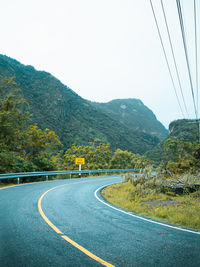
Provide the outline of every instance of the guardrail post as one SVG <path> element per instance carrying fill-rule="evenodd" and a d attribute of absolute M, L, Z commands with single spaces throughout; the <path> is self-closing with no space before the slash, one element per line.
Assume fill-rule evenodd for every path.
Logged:
<path fill-rule="evenodd" d="M 48 175 L 46 175 L 46 181 L 48 181 Z"/>
<path fill-rule="evenodd" d="M 20 184 L 20 178 L 18 176 L 17 180 L 17 184 Z"/>

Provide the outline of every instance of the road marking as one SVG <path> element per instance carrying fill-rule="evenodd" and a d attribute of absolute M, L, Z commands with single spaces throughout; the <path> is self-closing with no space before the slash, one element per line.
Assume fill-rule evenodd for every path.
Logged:
<path fill-rule="evenodd" d="M 119 208 L 113 206 L 107 202 L 101 199 L 96 194 L 104 188 L 110 185 L 117 184 L 115 183 L 110 183 L 112 184 L 105 185 L 100 187 L 96 190 L 94 194 L 97 200 L 98 200 L 105 205 L 113 209 L 125 214 L 139 219 L 145 221 L 156 224 L 166 227 L 181 231 L 187 232 L 195 234 L 200 235 L 200 232 L 195 231 L 174 226 L 159 222 L 139 216 L 140 215 L 136 215 L 130 212 L 128 212 Z"/>
<path fill-rule="evenodd" d="M 102 264 L 103 265 L 107 266 L 108 267 L 113 267 L 115 266 L 103 260 L 92 253 L 83 247 L 78 244 L 74 241 L 70 239 L 70 238 L 65 235 L 63 235 L 62 238 L 64 238 L 66 241 L 70 243 L 81 251 L 85 254 L 89 256 L 89 257 Z"/>
<path fill-rule="evenodd" d="M 63 234 L 51 221 L 47 218 L 43 211 L 41 206 L 41 202 L 44 196 L 49 192 L 58 187 L 59 187 L 61 186 L 57 186 L 53 188 L 46 191 L 40 198 L 38 202 L 38 209 L 40 214 L 43 218 L 55 232 L 59 234 Z"/>
<path fill-rule="evenodd" d="M 71 239 L 67 236 L 62 233 L 47 217 L 44 213 L 41 206 L 42 202 L 42 200 L 47 193 L 51 191 L 60 187 L 73 184 L 82 183 L 91 182 L 90 180 L 88 181 L 83 181 L 70 183 L 62 185 L 57 186 L 50 189 L 43 193 L 41 197 L 39 198 L 38 203 L 38 208 L 39 212 L 42 217 L 46 222 L 56 233 L 61 234 L 61 237 L 67 241 L 69 243 L 81 251 L 89 257 L 105 266 L 110 267 L 115 267 L 115 266 L 109 263 L 98 257 L 80 245 Z M 106 180 L 104 179 L 99 179 L 98 181 L 102 180 Z"/>
<path fill-rule="evenodd" d="M 0 190 L 7 189 L 14 187 L 26 186 L 32 184 L 37 184 L 45 182 L 44 181 L 40 181 L 38 182 L 33 182 L 22 184 L 24 183 L 9 186 L 7 186 L 0 188 Z M 52 181 L 54 180 L 50 181 L 45 181 L 46 184 L 47 183 L 53 182 L 56 180 Z"/>

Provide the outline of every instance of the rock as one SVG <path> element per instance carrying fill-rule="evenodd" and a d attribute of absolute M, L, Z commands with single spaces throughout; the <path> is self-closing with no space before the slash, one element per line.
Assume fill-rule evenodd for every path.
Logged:
<path fill-rule="evenodd" d="M 196 191 L 200 190 L 200 184 L 189 185 L 185 185 L 181 184 L 179 185 L 175 185 L 167 186 L 164 188 L 171 189 L 169 190 L 175 193 L 180 195 L 186 193 L 186 192 L 191 193 L 195 192 Z"/>

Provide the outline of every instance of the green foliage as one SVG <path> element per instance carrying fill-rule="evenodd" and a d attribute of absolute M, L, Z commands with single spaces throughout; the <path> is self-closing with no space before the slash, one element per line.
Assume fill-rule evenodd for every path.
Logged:
<path fill-rule="evenodd" d="M 163 156 L 163 142 L 159 144 L 151 150 L 146 152 L 144 155 L 149 159 L 155 163 L 157 165 L 159 165 L 162 160 Z"/>
<path fill-rule="evenodd" d="M 135 164 L 135 168 L 138 169 L 143 169 L 147 166 L 152 164 L 152 161 L 146 157 L 144 156 L 142 156 L 138 154 L 136 154 L 135 156 L 134 154 L 133 160 Z"/>
<path fill-rule="evenodd" d="M 151 151 L 148 151 L 145 155 L 149 158 L 153 160 L 157 165 L 161 164 L 164 169 L 171 175 L 187 173 L 189 172 L 193 173 L 197 172 L 200 167 L 200 145 L 198 141 L 199 137 L 199 126 L 196 120 L 178 120 L 171 123 L 169 127 L 170 134 L 168 138 L 166 139 Z"/>
<path fill-rule="evenodd" d="M 9 76 L 15 76 L 15 81 L 22 91 L 24 99 L 28 100 L 30 112 L 32 116 L 29 124 L 38 123 L 39 128 L 43 130 L 47 128 L 52 129 L 60 138 L 65 147 L 70 148 L 74 142 L 77 146 L 86 145 L 93 140 L 97 138 L 104 143 L 109 143 L 114 151 L 118 148 L 136 153 L 142 154 L 156 146 L 159 142 L 158 136 L 165 136 L 166 131 L 162 125 L 158 122 L 153 114 L 141 101 L 132 99 L 126 103 L 127 106 L 125 119 L 128 115 L 128 120 L 122 120 L 123 114 L 117 116 L 110 112 L 104 112 L 102 108 L 82 98 L 50 74 L 42 71 L 36 71 L 32 66 L 25 66 L 14 60 L 5 56 L 0 55 L 0 73 Z M 123 110 L 117 102 L 118 110 Z M 112 108 L 115 114 L 115 107 L 113 105 Z M 134 108 L 138 112 L 133 112 Z"/>
<path fill-rule="evenodd" d="M 64 169 L 72 170 L 74 169 L 78 169 L 78 166 L 75 165 L 75 158 L 85 158 L 85 165 L 82 165 L 82 169 L 107 169 L 109 166 L 109 162 L 111 157 L 111 153 L 110 146 L 96 140 L 92 142 L 89 142 L 87 146 L 77 146 L 73 143 L 72 147 L 67 150 L 63 157 L 64 159 Z"/>
<path fill-rule="evenodd" d="M 169 180 L 165 178 L 165 176 L 159 178 L 153 177 L 147 179 L 145 175 L 141 175 L 136 178 L 135 175 L 129 175 L 129 180 L 126 176 L 126 182 L 109 186 L 102 191 L 103 197 L 108 201 L 113 204 L 142 215 L 146 216 L 169 223 L 179 225 L 196 229 L 200 229 L 200 204 L 199 200 L 200 194 L 200 189 L 193 193 L 190 193 L 188 189 L 186 188 L 181 196 L 174 194 L 169 194 L 169 192 L 163 192 L 163 186 L 171 183 L 176 181 Z M 185 175 L 180 177 L 180 183 L 194 183 L 200 184 L 200 176 Z"/>
<path fill-rule="evenodd" d="M 55 133 L 55 132 L 48 129 L 42 130 L 38 128 L 37 124 L 33 125 L 29 125 L 27 129 L 24 132 L 24 138 L 22 146 L 23 155 L 25 159 L 26 160 L 31 163 L 34 170 L 38 170 L 42 171 L 44 170 L 48 171 L 57 169 L 59 166 L 57 163 L 59 155 L 60 154 L 56 155 L 55 152 L 57 152 L 58 148 L 62 146 L 62 145 L 58 137 Z"/>
<path fill-rule="evenodd" d="M 174 162 L 178 162 L 178 154 L 180 159 L 181 155 L 182 154 L 183 154 L 187 151 L 189 161 L 191 159 L 191 155 L 194 153 L 193 157 L 200 160 L 200 149 L 195 145 L 198 143 L 199 139 L 199 122 L 196 120 L 188 120 L 184 119 L 182 120 L 177 120 L 170 123 L 169 128 L 169 136 L 166 140 L 155 147 L 151 150 L 145 153 L 146 156 L 158 164 L 163 161 L 164 161 L 166 165 L 166 162 L 170 161 Z M 178 152 L 177 150 L 178 147 Z M 185 154 L 184 157 L 185 159 Z"/>
<path fill-rule="evenodd" d="M 26 108 L 28 104 L 22 97 L 20 93 L 20 90 L 16 88 L 16 84 L 13 78 L 4 78 L 0 75 L 0 147 L 1 151 L 6 151 L 11 149 L 17 151 L 22 139 L 22 134 L 21 132 L 25 126 L 26 121 L 28 117 L 28 112 L 27 114 Z"/>
<path fill-rule="evenodd" d="M 135 165 L 134 160 L 133 162 L 134 156 L 134 154 L 130 152 L 121 150 L 122 149 L 117 149 L 114 153 L 110 161 L 110 168 L 113 169 L 133 169 Z"/>
<path fill-rule="evenodd" d="M 27 126 L 27 121 L 29 117 L 27 110 L 28 104 L 23 98 L 19 90 L 17 89 L 13 78 L 0 78 L 0 97 L 1 95 L 0 104 L 1 108 L 0 115 L 0 126 L 1 130 L 0 135 L 0 172 L 38 171 L 60 169 L 64 167 L 66 169 L 76 169 L 79 167 L 74 164 L 76 157 L 84 157 L 86 160 L 86 165 L 81 167 L 85 169 L 126 168 L 134 168 L 135 165 L 138 168 L 142 168 L 148 161 L 145 157 L 130 152 L 117 149 L 111 158 L 111 152 L 110 145 L 102 142 L 97 139 L 87 145 L 74 145 L 65 152 L 64 157 L 62 151 L 58 153 L 57 152 L 62 145 L 58 137 L 55 132 L 47 128 L 44 130 L 40 129 L 36 124 Z M 75 141 L 80 141 L 78 135 Z M 90 128 L 88 132 L 93 132 Z"/>
<path fill-rule="evenodd" d="M 60 151 L 55 154 L 55 153 L 51 156 L 51 160 L 54 167 L 54 169 L 58 170 L 62 170 L 63 168 L 64 161 L 63 156 L 63 152 L 61 149 Z"/>
<path fill-rule="evenodd" d="M 200 162 L 198 156 L 198 152 L 200 149 L 200 144 L 196 143 L 186 142 L 182 139 L 177 139 L 173 137 L 168 137 L 170 138 L 166 139 L 163 145 L 164 155 L 163 159 L 165 164 L 165 168 L 174 174 L 189 172 L 195 172 L 200 166 Z"/>
<path fill-rule="evenodd" d="M 170 123 L 169 128 L 170 137 L 174 137 L 178 139 L 182 139 L 186 141 L 187 142 L 195 142 L 199 140 L 199 128 L 198 121 L 194 120 L 190 120 L 185 119 L 181 120 L 177 120 Z"/>
<path fill-rule="evenodd" d="M 58 137 L 55 133 L 55 132 L 48 129 L 45 129 L 43 132 L 42 130 L 38 128 L 37 124 L 33 124 L 35 125 L 30 125 L 25 132 L 24 139 L 25 137 L 25 141 L 23 144 L 23 150 L 25 150 L 25 152 L 26 156 L 30 158 L 34 157 L 40 153 L 47 151 L 57 150 L 59 146 L 63 146 L 62 145 Z"/>
<path fill-rule="evenodd" d="M 93 105 L 102 111 L 103 113 L 108 114 L 116 120 L 120 120 L 121 123 L 135 131 L 135 130 L 148 133 L 159 138 L 159 140 L 164 140 L 167 136 L 167 131 L 164 127 L 156 118 L 152 111 L 145 106 L 140 99 L 134 99 L 128 98 L 130 99 L 119 99 L 113 100 L 107 103 L 92 103 L 92 106 Z"/>
<path fill-rule="evenodd" d="M 62 145 L 57 135 L 52 131 L 48 129 L 41 131 L 36 124 L 27 126 L 27 121 L 30 116 L 27 110 L 28 104 L 23 98 L 19 89 L 16 88 L 16 84 L 13 78 L 8 78 L 0 76 L 0 173 L 11 172 L 33 171 L 48 170 L 53 170 L 56 168 L 54 155 L 55 151 Z"/>
<path fill-rule="evenodd" d="M 170 124 L 170 137 L 156 147 L 159 142 L 158 137 L 163 139 L 167 131 L 158 123 L 153 113 L 138 99 L 115 100 L 105 104 L 99 103 L 92 103 L 83 99 L 48 73 L 36 70 L 30 66 L 25 66 L 10 58 L 0 55 L 0 73 L 10 77 L 0 77 L 0 172 L 19 171 L 27 171 L 61 169 L 64 165 L 65 169 L 74 169 L 74 157 L 82 156 L 88 159 L 85 168 L 137 168 L 141 169 L 155 161 L 157 165 L 161 162 L 164 169 L 172 176 L 190 172 L 195 173 L 200 167 L 200 145 L 196 142 L 198 138 L 198 126 L 196 120 L 178 120 Z M 57 153 L 61 146 L 58 136 L 60 136 L 65 149 L 69 148 L 63 157 L 63 152 Z M 104 145 L 109 143 L 114 153 L 112 159 L 109 145 Z M 145 156 L 140 155 L 154 148 L 152 152 L 147 152 Z M 101 141 L 89 143 L 97 138 Z M 24 98 L 29 102 L 29 107 Z M 22 93 L 17 87 L 21 87 Z M 32 113 L 31 117 L 28 112 Z M 15 76 L 15 80 L 11 77 Z"/>
<path fill-rule="evenodd" d="M 71 148 L 67 150 L 63 157 L 64 159 L 64 168 L 69 170 L 70 169 L 78 169 L 78 166 L 75 165 L 75 158 L 80 157 L 85 158 L 86 164 L 81 169 L 104 169 L 108 168 L 115 169 L 123 169 L 144 168 L 148 164 L 150 164 L 150 160 L 138 154 L 134 154 L 128 151 L 124 151 L 118 148 L 111 157 L 110 145 L 101 142 L 96 140 L 97 141 L 89 142 L 87 146 L 78 146 L 73 144 Z"/>

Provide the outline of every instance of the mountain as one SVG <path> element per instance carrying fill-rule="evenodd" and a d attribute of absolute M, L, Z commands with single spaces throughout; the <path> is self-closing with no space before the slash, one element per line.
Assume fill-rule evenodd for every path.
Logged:
<path fill-rule="evenodd" d="M 146 133 L 142 130 L 131 127 L 116 116 L 116 114 L 111 114 L 111 112 L 107 112 L 101 107 L 82 98 L 52 75 L 44 71 L 37 71 L 31 66 L 26 66 L 13 59 L 3 55 L 0 55 L 0 74 L 3 76 L 14 77 L 18 87 L 20 88 L 24 97 L 30 103 L 30 112 L 32 115 L 30 123 L 38 123 L 38 126 L 43 129 L 48 128 L 54 130 L 64 144 L 64 150 L 74 143 L 83 145 L 97 138 L 106 143 L 110 143 L 113 149 L 120 148 L 124 150 L 128 150 L 134 153 L 144 153 L 151 149 L 159 143 L 159 138 L 148 133 L 148 125 L 145 129 Z M 151 128 L 149 132 L 153 132 Z"/>
<path fill-rule="evenodd" d="M 157 137 L 161 140 L 162 140 L 167 137 L 168 132 L 167 131 L 163 125 L 156 119 L 156 117 L 152 111 L 143 104 L 141 100 L 137 99 L 117 99 L 111 101 L 107 103 L 95 103 L 93 102 L 92 104 L 99 109 L 104 113 L 107 114 L 117 120 L 122 124 L 132 130 L 136 130 L 142 132 L 150 134 Z"/>
<path fill-rule="evenodd" d="M 178 139 L 182 138 L 186 141 L 190 142 L 194 142 L 199 140 L 199 132 L 200 134 L 199 127 L 199 123 L 197 120 L 181 119 L 180 120 L 176 120 L 170 123 L 169 128 L 169 136 L 172 136 L 178 138 Z"/>
<path fill-rule="evenodd" d="M 180 119 L 178 120 L 172 121 L 169 126 L 169 133 L 168 137 L 173 137 L 177 139 L 182 139 L 186 142 L 195 142 L 199 140 L 200 130 L 199 125 L 199 121 L 195 120 L 184 119 Z M 145 155 L 152 160 L 159 163 L 163 157 L 164 153 L 163 152 L 163 147 L 164 141 L 160 143 L 151 150 L 146 152 Z"/>

